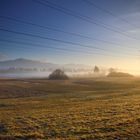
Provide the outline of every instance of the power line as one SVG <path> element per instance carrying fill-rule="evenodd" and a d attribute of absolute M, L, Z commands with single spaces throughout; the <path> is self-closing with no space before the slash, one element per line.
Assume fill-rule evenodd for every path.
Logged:
<path fill-rule="evenodd" d="M 111 56 L 111 55 L 99 53 L 97 52 L 93 52 L 93 53 L 85 51 L 73 50 L 64 48 L 56 47 L 50 46 L 52 47 L 48 46 L 47 47 L 47 48 L 46 47 L 46 46 L 38 44 L 31 43 L 20 41 L 16 41 L 4 39 L 0 39 L 0 42 L 13 43 L 15 44 L 26 45 L 34 47 L 40 48 L 47 49 L 49 48 L 50 49 L 56 50 L 69 52 L 69 51 L 74 53 L 75 52 L 79 52 L 90 55 L 95 55 L 96 54 L 100 55 Z"/>
<path fill-rule="evenodd" d="M 5 42 L 19 44 L 25 45 L 34 46 L 38 48 L 40 48 L 47 49 L 47 48 L 59 50 L 67 51 L 76 52 L 80 52 L 84 53 L 93 54 L 93 53 L 85 51 L 74 50 L 65 48 L 55 47 L 49 45 L 49 46 L 38 44 L 26 42 L 20 41 L 16 41 L 4 39 L 0 39 L 1 42 Z"/>
<path fill-rule="evenodd" d="M 138 28 L 140 28 L 135 25 L 131 23 L 127 20 L 121 17 L 118 17 L 118 16 L 107 9 L 101 7 L 96 4 L 92 1 L 92 2 L 89 0 L 82 0 L 85 2 L 90 5 L 95 7 L 103 12 L 104 12 L 110 15 L 119 19 L 125 23 L 126 23 L 134 27 Z"/>
<path fill-rule="evenodd" d="M 59 8 L 67 12 L 73 13 L 81 17 L 83 17 L 86 19 L 93 21 L 93 18 L 91 18 L 90 16 L 84 15 L 78 12 L 72 10 L 61 6 L 63 6 L 58 5 L 50 1 L 47 0 L 41 0 L 47 3 L 49 5 L 55 6 L 56 8 Z M 108 26 L 114 28 L 113 26 L 110 25 L 108 25 L 105 23 L 101 21 L 97 21 L 97 19 L 96 20 L 97 22 L 100 22 L 100 23 L 97 23 L 105 26 Z M 117 27 L 115 27 L 117 29 L 121 31 L 121 29 Z M 36 0 L 35 0 L 36 1 Z M 37 1 L 38 1 L 38 0 Z"/>
<path fill-rule="evenodd" d="M 74 36 L 83 38 L 91 40 L 96 40 L 94 41 L 102 42 L 108 44 L 114 45 L 118 47 L 122 48 L 122 45 L 118 43 L 105 40 L 95 38 L 81 34 L 73 32 L 70 32 L 55 28 L 47 26 L 40 25 L 32 22 L 30 22 L 23 20 L 11 17 L 3 16 L 0 15 L 0 18 L 5 19 L 12 21 L 13 21 L 24 24 L 33 26 L 48 30 L 52 30 L 53 31 L 62 33 Z M 135 49 L 131 47 L 126 46 L 128 47 L 125 46 L 125 48 L 131 49 Z"/>
<path fill-rule="evenodd" d="M 33 43 L 20 41 L 16 41 L 5 39 L 1 39 L 0 37 L 0 42 L 3 42 L 16 44 L 30 46 L 38 48 L 47 49 L 49 48 L 50 49 L 56 50 L 70 52 L 74 52 L 72 53 L 78 52 L 83 53 L 89 55 L 101 55 L 105 56 L 118 57 L 113 55 L 101 53 L 95 52 L 91 52 L 75 50 L 64 48 L 59 48 L 61 47 L 57 48 L 59 47 L 49 46 L 44 45 Z M 136 55 L 135 57 L 137 57 Z"/>
<path fill-rule="evenodd" d="M 88 17 L 86 17 L 80 14 L 80 15 L 71 10 L 65 8 L 61 6 L 55 4 L 54 6 L 54 3 L 47 1 L 42 2 L 38 0 L 31 0 L 33 1 L 40 4 L 51 8 L 61 12 L 65 14 L 69 15 L 82 20 L 90 23 L 103 28 L 110 31 L 117 33 L 129 38 L 137 40 L 140 40 L 140 39 L 139 39 L 135 37 L 133 37 L 121 31 L 119 31 L 113 28 L 110 28 L 110 27 L 100 23 L 98 23 L 92 20 Z"/>
<path fill-rule="evenodd" d="M 105 49 L 99 48 L 87 45 L 84 45 L 82 44 L 69 41 L 61 40 L 55 38 L 51 38 L 38 35 L 28 33 L 20 32 L 15 31 L 6 29 L 0 28 L 1 31 L 8 32 L 20 35 L 28 36 L 32 37 L 39 38 L 47 40 L 49 40 L 62 43 L 67 44 L 74 45 L 75 46 L 79 46 L 87 48 L 93 48 L 91 49 L 101 50 L 107 52 L 109 52 Z M 133 55 L 131 54 L 125 54 L 128 55 Z"/>
<path fill-rule="evenodd" d="M 108 50 L 104 49 L 92 46 L 88 45 L 84 45 L 82 44 L 69 41 L 61 40 L 59 39 L 46 37 L 38 35 L 28 33 L 20 32 L 15 31 L 6 29 L 0 28 L 1 31 L 10 32 L 11 33 L 18 34 L 22 35 L 27 36 L 38 38 L 45 39 L 53 41 L 62 43 L 67 44 L 78 46 L 84 47 L 87 48 L 99 50 L 106 51 Z"/>
<path fill-rule="evenodd" d="M 5 43 L 9 43 L 7 44 L 11 43 L 9 44 L 13 43 L 11 44 L 17 44 L 23 46 L 21 47 L 18 46 L 18 48 L 16 47 L 14 47 L 14 50 L 18 50 L 16 49 L 21 50 L 27 50 L 25 51 L 30 50 L 32 50 L 36 48 L 47 50 L 52 49 L 50 50 L 55 50 L 55 55 L 57 51 L 58 53 L 59 51 L 58 55 L 59 54 L 61 53 L 62 55 L 62 51 L 66 52 L 70 52 L 66 50 L 60 49 L 62 48 L 59 49 L 51 47 L 46 46 L 48 47 L 47 48 L 39 46 L 35 46 L 37 44 L 33 44 L 35 45 L 33 46 L 31 46 L 30 42 L 29 44 L 27 43 L 23 43 L 23 45 L 21 41 L 21 43 L 16 41 L 10 40 L 0 39 L 0 42 Z M 4 48 L 4 49 L 8 49 L 9 51 L 9 48 L 5 48 L 10 46 L 0 46 Z M 63 55 L 67 55 L 69 54 L 63 53 Z M 75 53 L 75 51 L 69 51 L 71 52 Z M 91 54 L 83 53 L 89 55 Z M 30 44 L 30 48 L 28 47 Z"/>
<path fill-rule="evenodd" d="M 4 16 L 0 16 L 0 18 L 5 19 L 12 21 L 13 21 L 24 24 L 28 25 L 26 24 L 41 28 L 54 31 L 64 33 L 70 35 L 79 37 L 88 39 L 93 40 L 100 42 L 101 42 L 117 46 L 120 46 L 121 48 L 121 44 L 114 42 L 109 41 L 95 38 L 81 34 L 72 32 L 70 32 L 59 29 L 47 26 L 45 26 L 34 23 L 19 19 L 11 17 Z M 129 48 L 131 47 L 126 47 Z"/>

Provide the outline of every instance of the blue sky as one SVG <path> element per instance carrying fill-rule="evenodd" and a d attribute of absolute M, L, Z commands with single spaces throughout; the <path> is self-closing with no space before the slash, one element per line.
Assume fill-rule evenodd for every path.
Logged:
<path fill-rule="evenodd" d="M 27 36 L 19 35 L 7 32 L 0 31 L 0 39 L 3 39 L 22 42 L 38 44 L 42 45 L 44 48 L 40 47 L 36 47 L 31 45 L 9 43 L 0 41 L 0 60 L 20 58 L 26 58 L 40 60 L 48 62 L 61 63 L 81 63 L 93 65 L 99 65 L 116 67 L 125 68 L 133 67 L 135 69 L 140 69 L 140 47 L 139 49 L 140 41 L 140 0 L 90 0 L 88 1 L 93 2 L 98 6 L 109 11 L 117 16 L 113 16 L 82 0 L 47 0 L 61 6 L 79 13 L 84 16 L 87 16 L 91 18 L 93 22 L 105 24 L 105 26 L 123 33 L 127 35 L 123 35 L 109 30 L 86 21 L 82 20 L 45 6 L 35 2 L 32 0 L 0 0 L 0 16 L 11 17 L 30 22 L 44 26 L 47 26 L 70 32 L 81 34 L 93 38 L 107 41 L 112 42 L 119 44 L 119 45 L 110 44 L 85 38 L 78 37 L 62 33 L 44 29 L 37 27 L 16 22 L 1 18 L 0 19 L 0 27 L 9 30 L 33 34 L 45 37 L 53 38 L 66 41 L 88 45 L 99 48 L 100 49 L 95 49 L 78 46 L 56 42 L 44 39 Z M 52 49 L 54 47 L 68 49 L 72 51 L 64 51 L 60 50 Z M 127 22 L 122 21 L 126 20 Z M 43 1 L 45 0 L 38 0 Z"/>

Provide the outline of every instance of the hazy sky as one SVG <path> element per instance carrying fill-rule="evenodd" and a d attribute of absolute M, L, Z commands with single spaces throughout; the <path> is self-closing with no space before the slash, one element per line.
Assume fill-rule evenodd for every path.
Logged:
<path fill-rule="evenodd" d="M 20 58 L 26 58 L 40 60 L 57 63 L 80 63 L 94 65 L 101 65 L 106 66 L 119 67 L 125 69 L 133 69 L 140 70 L 140 4 L 140 0 L 0 0 L 0 29 L 2 29 L 19 32 L 27 34 L 31 34 L 42 37 L 37 37 L 29 36 L 21 34 L 17 34 L 5 31 L 0 30 L 0 60 Z M 65 33 L 50 30 L 43 28 L 39 28 L 38 26 L 34 26 L 6 19 L 5 17 L 15 18 L 19 20 L 22 20 L 36 24 L 53 28 L 67 32 L 72 32 L 72 33 L 90 37 L 90 38 L 83 37 L 72 35 Z M 54 7 L 48 7 L 45 1 L 52 2 L 56 9 L 60 5 L 59 10 L 54 9 Z M 63 43 L 58 40 L 69 42 L 73 43 Z M 57 40 L 49 40 L 44 38 L 52 38 Z M 18 44 L 10 41 L 16 41 L 21 42 Z M 43 2 L 43 4 L 39 4 L 38 2 Z M 68 13 L 72 11 L 72 15 Z M 63 10 L 67 10 L 64 13 Z M 90 3 L 93 2 L 93 5 Z M 64 7 L 65 9 L 61 9 Z"/>

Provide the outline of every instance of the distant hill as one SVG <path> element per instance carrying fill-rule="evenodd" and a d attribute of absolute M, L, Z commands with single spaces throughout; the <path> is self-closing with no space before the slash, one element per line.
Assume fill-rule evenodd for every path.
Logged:
<path fill-rule="evenodd" d="M 70 70 L 75 69 L 87 69 L 91 68 L 90 66 L 79 64 L 65 64 L 63 65 L 50 63 L 37 61 L 36 60 L 32 60 L 21 58 L 13 60 L 1 61 L 0 62 L 0 69 L 18 68 L 32 69 L 37 68 L 35 69 L 39 69 L 54 70 L 59 68 L 60 69 L 72 69 Z"/>
<path fill-rule="evenodd" d="M 56 64 L 42 62 L 38 61 L 32 60 L 21 58 L 18 59 L 5 61 L 1 61 L 0 64 L 0 69 L 4 69 L 13 67 L 20 68 L 47 68 L 45 67 L 50 68 L 54 68 L 59 66 Z"/>
<path fill-rule="evenodd" d="M 108 74 L 107 77 L 132 77 L 134 76 L 128 73 L 118 72 L 112 72 Z"/>

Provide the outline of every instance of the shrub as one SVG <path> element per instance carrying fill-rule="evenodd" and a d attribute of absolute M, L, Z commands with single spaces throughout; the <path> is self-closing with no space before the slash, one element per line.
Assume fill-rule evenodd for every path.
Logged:
<path fill-rule="evenodd" d="M 134 76 L 128 73 L 118 72 L 112 72 L 108 74 L 107 77 L 132 77 Z"/>
<path fill-rule="evenodd" d="M 59 69 L 56 69 L 56 70 L 52 72 L 53 73 L 49 75 L 48 79 L 51 80 L 65 80 L 69 79 L 68 76 L 64 73 L 65 72 Z"/>

